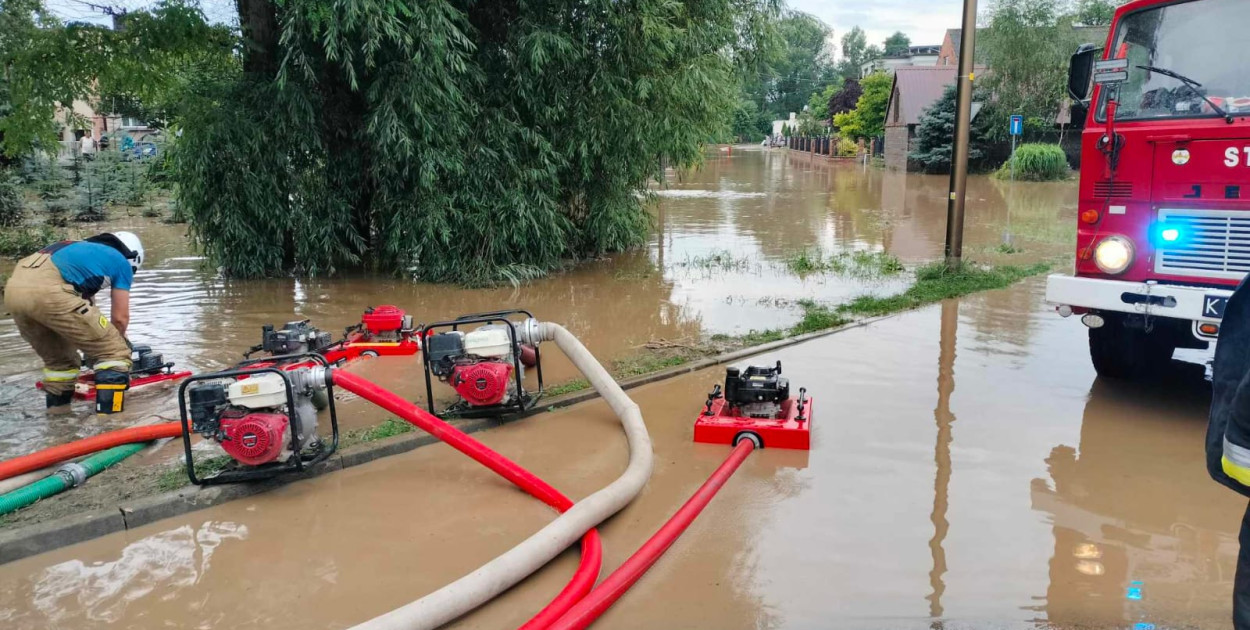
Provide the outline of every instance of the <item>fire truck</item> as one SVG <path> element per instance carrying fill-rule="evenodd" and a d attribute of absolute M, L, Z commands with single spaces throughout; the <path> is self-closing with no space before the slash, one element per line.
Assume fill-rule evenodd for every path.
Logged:
<path fill-rule="evenodd" d="M 1250 67 L 1237 52 L 1250 29 L 1250 3 L 1245 0 L 1137 0 L 1117 9 L 1104 48 L 1084 44 L 1072 58 L 1068 85 L 1074 102 L 1073 121 L 1083 120 L 1075 275 L 1049 277 L 1046 298 L 1065 317 L 1077 315 L 1088 329 L 1090 354 L 1096 371 L 1104 377 L 1133 379 L 1150 376 L 1170 361 L 1175 348 L 1209 348 L 1217 340 L 1227 299 L 1250 269 Z"/>

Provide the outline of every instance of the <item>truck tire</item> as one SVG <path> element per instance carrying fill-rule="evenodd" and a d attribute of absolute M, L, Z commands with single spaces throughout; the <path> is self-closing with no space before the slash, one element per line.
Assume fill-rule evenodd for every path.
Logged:
<path fill-rule="evenodd" d="M 1120 318 L 1107 317 L 1105 326 L 1089 329 L 1089 345 L 1092 362 L 1098 375 L 1105 378 L 1125 380 L 1146 380 L 1162 372 L 1170 363 L 1175 346 L 1167 329 L 1148 332 L 1126 326 Z"/>

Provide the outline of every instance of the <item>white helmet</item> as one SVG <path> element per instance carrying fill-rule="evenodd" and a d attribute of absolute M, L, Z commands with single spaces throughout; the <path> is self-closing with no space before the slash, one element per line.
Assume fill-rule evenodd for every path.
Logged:
<path fill-rule="evenodd" d="M 112 235 L 128 249 L 130 250 L 131 255 L 127 256 L 133 270 L 138 271 L 142 264 L 144 259 L 144 248 L 138 236 L 131 232 L 127 231 L 112 232 Z"/>

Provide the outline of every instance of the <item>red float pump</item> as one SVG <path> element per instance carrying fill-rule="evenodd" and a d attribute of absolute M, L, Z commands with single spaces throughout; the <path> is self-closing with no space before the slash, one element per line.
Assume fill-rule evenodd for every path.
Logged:
<path fill-rule="evenodd" d="M 732 367 L 727 369 L 724 387 L 715 386 L 695 423 L 694 441 L 704 443 L 735 445 L 744 439 L 754 442 L 757 448 L 767 447 L 803 450 L 810 450 L 810 433 L 813 401 L 801 387 L 798 398 L 790 397 L 789 380 L 781 376 L 782 366 L 779 360 L 774 368 L 750 366 L 744 372 Z"/>

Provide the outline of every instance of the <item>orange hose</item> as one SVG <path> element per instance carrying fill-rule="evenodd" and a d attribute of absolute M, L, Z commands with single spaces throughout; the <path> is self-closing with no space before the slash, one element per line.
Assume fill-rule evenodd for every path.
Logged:
<path fill-rule="evenodd" d="M 105 433 L 66 444 L 56 446 L 27 455 L 0 462 L 0 480 L 6 479 L 76 458 L 121 445 L 142 442 L 147 442 L 159 439 L 180 437 L 182 433 L 182 422 L 170 422 L 159 424 L 138 426 Z"/>

